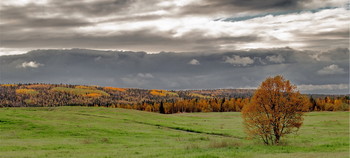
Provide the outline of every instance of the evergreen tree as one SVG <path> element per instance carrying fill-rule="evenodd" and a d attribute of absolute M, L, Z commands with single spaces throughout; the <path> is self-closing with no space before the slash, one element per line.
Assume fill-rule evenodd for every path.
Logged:
<path fill-rule="evenodd" d="M 163 106 L 163 102 L 162 100 L 159 107 L 159 111 L 161 114 L 165 114 L 164 105 Z"/>
<path fill-rule="evenodd" d="M 316 101 L 314 100 L 312 96 L 310 98 L 311 107 L 310 105 L 310 111 L 314 111 L 317 105 L 316 106 Z"/>

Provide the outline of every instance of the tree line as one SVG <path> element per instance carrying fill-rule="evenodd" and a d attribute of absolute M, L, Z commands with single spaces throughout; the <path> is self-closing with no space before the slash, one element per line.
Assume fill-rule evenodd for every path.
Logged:
<path fill-rule="evenodd" d="M 76 85 L 54 84 L 2 84 L 0 87 L 0 107 L 38 107 L 73 106 L 95 106 L 133 109 L 152 112 L 158 112 L 168 114 L 186 112 L 238 112 L 242 111 L 243 107 L 251 103 L 252 91 L 209 90 L 177 91 L 155 90 L 117 88 L 111 87 L 88 86 Z M 304 111 L 345 111 L 349 110 L 349 96 L 329 96 L 313 98 L 313 97 L 304 96 L 306 100 Z"/>

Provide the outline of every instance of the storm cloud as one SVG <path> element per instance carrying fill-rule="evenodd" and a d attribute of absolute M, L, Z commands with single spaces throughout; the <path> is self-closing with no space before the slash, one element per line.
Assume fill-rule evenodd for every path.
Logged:
<path fill-rule="evenodd" d="M 21 55 L 1 56 L 1 83 L 29 83 L 33 82 L 82 84 L 93 85 L 108 86 L 141 88 L 178 89 L 203 89 L 226 88 L 249 88 L 256 87 L 267 77 L 280 74 L 283 75 L 297 85 L 301 85 L 302 92 L 307 93 L 347 93 L 348 87 L 344 86 L 348 83 L 349 69 L 349 58 L 344 58 L 340 60 L 325 60 L 319 61 L 314 56 L 318 53 L 318 57 L 326 59 L 327 54 L 331 54 L 335 56 L 339 55 L 348 50 L 340 49 L 331 50 L 323 53 L 317 52 L 308 52 L 300 51 L 289 48 L 283 48 L 279 49 L 261 49 L 246 51 L 237 51 L 217 53 L 179 53 L 165 52 L 157 54 L 148 54 L 144 52 L 116 51 L 103 51 L 80 49 L 54 50 L 37 50 Z M 272 60 L 267 57 L 276 57 L 286 59 L 284 60 Z M 25 69 L 17 66 L 23 63 L 27 63 Z M 323 70 L 321 74 L 319 70 Z"/>

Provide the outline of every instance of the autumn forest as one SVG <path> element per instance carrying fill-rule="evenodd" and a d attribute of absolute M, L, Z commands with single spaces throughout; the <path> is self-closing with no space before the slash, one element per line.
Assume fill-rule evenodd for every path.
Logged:
<path fill-rule="evenodd" d="M 143 111 L 156 112 L 167 114 L 189 112 L 240 112 L 244 106 L 250 103 L 254 90 L 250 89 L 227 89 L 205 90 L 181 90 L 177 91 L 165 90 L 153 90 L 125 88 L 90 86 L 58 84 L 2 84 L 0 87 L 0 103 L 1 107 L 45 107 L 68 106 L 91 106 L 119 108 L 134 109 Z M 349 110 L 349 96 L 343 95 L 304 95 L 303 97 L 308 102 L 304 106 L 303 111 L 345 111 Z"/>

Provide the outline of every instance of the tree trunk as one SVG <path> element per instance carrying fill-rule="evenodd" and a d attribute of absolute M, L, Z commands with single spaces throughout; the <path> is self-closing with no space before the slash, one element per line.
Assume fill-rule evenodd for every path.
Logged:
<path fill-rule="evenodd" d="M 274 144 L 277 145 L 278 145 L 280 140 L 280 136 L 277 134 L 276 133 L 275 138 Z"/>

